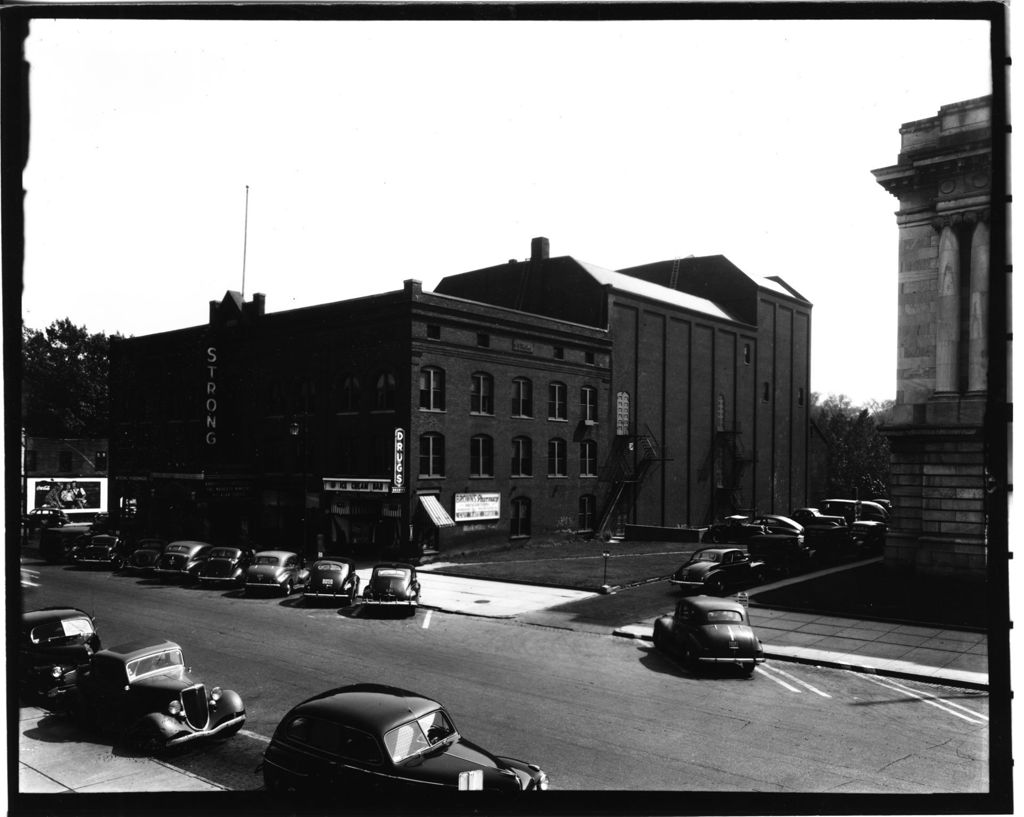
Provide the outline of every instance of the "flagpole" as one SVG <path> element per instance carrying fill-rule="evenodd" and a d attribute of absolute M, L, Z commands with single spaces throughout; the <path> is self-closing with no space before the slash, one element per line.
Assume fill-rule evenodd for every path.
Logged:
<path fill-rule="evenodd" d="M 243 248 L 242 288 L 241 293 L 244 301 L 245 287 L 246 261 L 247 249 L 247 235 L 248 213 L 249 189 L 249 185 L 245 185 L 245 214 L 244 225 Z"/>

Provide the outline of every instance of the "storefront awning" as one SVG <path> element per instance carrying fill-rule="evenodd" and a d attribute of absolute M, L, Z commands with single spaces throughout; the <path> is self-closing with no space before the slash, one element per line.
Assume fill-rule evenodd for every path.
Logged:
<path fill-rule="evenodd" d="M 434 524 L 437 528 L 454 527 L 455 523 L 434 495 L 420 495 L 419 499 L 422 506 L 426 511 Z"/>

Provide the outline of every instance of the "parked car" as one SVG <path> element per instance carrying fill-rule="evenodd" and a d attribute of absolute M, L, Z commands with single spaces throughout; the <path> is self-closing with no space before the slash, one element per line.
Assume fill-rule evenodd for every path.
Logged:
<path fill-rule="evenodd" d="M 279 550 L 264 550 L 256 553 L 252 564 L 247 568 L 245 580 L 245 590 L 247 594 L 254 592 L 272 590 L 280 591 L 283 595 L 290 596 L 296 588 L 304 588 L 308 585 L 310 573 L 300 556 L 294 552 Z"/>
<path fill-rule="evenodd" d="M 874 501 L 846 499 L 827 499 L 821 501 L 818 506 L 823 513 L 844 516 L 851 531 L 851 537 L 856 547 L 862 552 L 880 552 L 884 547 L 887 535 L 889 516 L 885 508 Z"/>
<path fill-rule="evenodd" d="M 310 573 L 310 580 L 304 591 L 304 600 L 328 600 L 336 603 L 342 600 L 347 604 L 353 604 L 359 593 L 360 580 L 354 563 L 350 558 L 322 558 L 313 563 Z"/>
<path fill-rule="evenodd" d="M 71 524 L 63 526 L 44 528 L 41 533 L 39 546 L 40 554 L 45 561 L 52 564 L 73 562 L 75 553 L 88 543 L 92 535 L 87 524 Z"/>
<path fill-rule="evenodd" d="M 750 559 L 762 562 L 768 574 L 779 574 L 783 576 L 804 572 L 811 567 L 816 551 L 810 544 L 810 537 L 795 537 L 790 535 L 770 534 L 761 534 L 751 537 L 747 545 L 747 554 Z"/>
<path fill-rule="evenodd" d="M 39 529 L 64 526 L 70 523 L 70 518 L 60 508 L 45 506 L 29 510 L 22 518 L 22 523 L 30 532 Z"/>
<path fill-rule="evenodd" d="M 247 570 L 253 559 L 253 550 L 234 547 L 215 547 L 210 552 L 209 557 L 199 568 L 197 572 L 197 579 L 201 585 L 220 586 L 240 586 L 244 584 Z"/>
<path fill-rule="evenodd" d="M 71 558 L 76 566 L 84 568 L 102 568 L 117 571 L 121 570 L 127 561 L 127 545 L 120 537 L 109 534 L 100 534 L 88 537 L 86 542 L 76 542 Z"/>
<path fill-rule="evenodd" d="M 267 790 L 290 791 L 301 795 L 316 792 L 337 798 L 340 794 L 378 792 L 384 797 L 406 791 L 434 792 L 473 789 L 496 792 L 545 791 L 548 787 L 548 776 L 535 764 L 492 754 L 467 740 L 458 732 L 449 714 L 440 703 L 412 692 L 377 684 L 360 684 L 333 689 L 303 701 L 288 712 L 277 727 L 260 763 Z"/>
<path fill-rule="evenodd" d="M 124 570 L 128 573 L 143 575 L 152 574 L 160 557 L 169 544 L 166 540 L 155 538 L 144 538 L 137 541 L 134 548 L 128 558 Z"/>
<path fill-rule="evenodd" d="M 746 608 L 739 603 L 716 597 L 700 595 L 679 600 L 673 614 L 660 617 L 654 622 L 653 643 L 657 650 L 679 655 L 689 670 L 708 665 L 734 665 L 750 676 L 757 665 L 765 661 L 763 646 L 751 628 Z"/>
<path fill-rule="evenodd" d="M 80 723 L 119 734 L 129 749 L 140 754 L 156 754 L 168 748 L 201 739 L 230 737 L 245 723 L 246 713 L 242 700 L 236 692 L 215 687 L 209 689 L 186 668 L 180 646 L 174 642 L 162 640 L 139 640 L 95 652 L 88 669 L 78 673 L 78 684 L 68 693 L 68 706 L 71 713 Z"/>
<path fill-rule="evenodd" d="M 95 628 L 95 622 L 89 614 L 79 609 L 70 607 L 49 607 L 23 613 L 19 641 L 19 681 L 22 694 L 28 698 L 57 699 L 76 683 L 78 668 L 89 663 L 92 654 L 101 648 L 101 642 Z"/>
<path fill-rule="evenodd" d="M 732 515 L 710 526 L 702 538 L 712 543 L 745 543 L 753 536 L 767 534 L 802 536 L 804 532 L 801 524 L 791 518 L 779 515 L 764 515 L 756 516 Z"/>
<path fill-rule="evenodd" d="M 174 541 L 167 545 L 157 562 L 153 572 L 162 581 L 194 581 L 202 564 L 208 559 L 213 546 L 205 542 L 181 540 L 183 541 Z"/>
<path fill-rule="evenodd" d="M 698 550 L 671 577 L 670 582 L 683 589 L 720 594 L 733 587 L 762 583 L 767 575 L 767 569 L 763 562 L 752 559 L 740 548 L 717 547 Z"/>
<path fill-rule="evenodd" d="M 362 599 L 365 604 L 376 605 L 395 605 L 415 608 L 420 603 L 420 586 L 415 567 L 406 563 L 385 563 L 374 566 L 371 576 L 364 589 Z"/>
<path fill-rule="evenodd" d="M 843 516 L 822 514 L 817 508 L 801 508 L 793 511 L 791 516 L 801 522 L 804 526 L 806 543 L 814 552 L 815 559 L 822 562 L 834 562 L 856 551 L 850 527 Z"/>

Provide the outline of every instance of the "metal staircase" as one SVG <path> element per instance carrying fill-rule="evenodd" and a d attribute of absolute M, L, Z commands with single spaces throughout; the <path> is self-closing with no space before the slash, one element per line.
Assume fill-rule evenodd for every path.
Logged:
<path fill-rule="evenodd" d="M 653 467 L 666 460 L 657 440 L 648 428 L 645 434 L 616 436 L 610 454 L 599 474 L 599 481 L 608 483 L 600 513 L 596 534 L 599 538 L 604 534 L 627 493 L 631 493 L 631 499 L 635 499 L 637 493 L 644 480 Z"/>

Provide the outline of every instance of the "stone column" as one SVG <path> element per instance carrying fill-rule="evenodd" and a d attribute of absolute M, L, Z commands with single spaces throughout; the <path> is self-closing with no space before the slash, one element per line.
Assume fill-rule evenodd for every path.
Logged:
<path fill-rule="evenodd" d="M 938 257 L 938 289 L 936 303 L 936 381 L 935 389 L 937 393 L 955 393 L 959 391 L 958 353 L 960 330 L 960 253 L 958 237 L 952 227 L 944 226 L 940 234 Z"/>
<path fill-rule="evenodd" d="M 990 254 L 988 225 L 979 220 L 972 235 L 969 317 L 968 386 L 969 392 L 982 393 L 987 392 L 988 347 L 987 349 L 989 298 L 989 260 Z"/>

